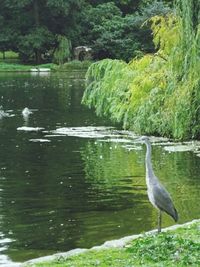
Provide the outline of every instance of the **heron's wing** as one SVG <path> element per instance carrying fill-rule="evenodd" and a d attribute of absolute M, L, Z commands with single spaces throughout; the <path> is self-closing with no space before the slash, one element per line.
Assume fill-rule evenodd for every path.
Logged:
<path fill-rule="evenodd" d="M 158 208 L 164 211 L 174 218 L 176 215 L 175 216 L 176 211 L 175 209 L 171 198 L 170 195 L 164 187 L 158 182 L 152 187 L 152 191 L 155 203 Z"/>

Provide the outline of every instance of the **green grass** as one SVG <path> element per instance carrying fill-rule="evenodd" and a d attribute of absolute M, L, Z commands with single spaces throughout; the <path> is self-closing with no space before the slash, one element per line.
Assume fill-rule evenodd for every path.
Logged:
<path fill-rule="evenodd" d="M 141 238 L 135 240 L 128 244 L 125 248 L 121 249 L 120 248 L 95 251 L 89 251 L 85 253 L 67 258 L 62 257 L 54 261 L 36 264 L 33 266 L 38 267 L 47 267 L 51 266 L 56 267 L 90 267 L 94 266 L 103 267 L 123 267 L 144 266 L 149 267 L 154 266 L 161 267 L 178 266 L 176 267 L 191 266 L 200 266 L 200 222 L 189 226 L 157 235 L 147 235 Z"/>
<path fill-rule="evenodd" d="M 62 65 L 56 67 L 55 69 L 59 71 L 67 71 L 73 69 L 85 69 L 89 68 L 89 67 L 92 63 L 92 61 L 85 60 L 85 61 L 72 60 L 72 61 L 65 63 Z"/>
<path fill-rule="evenodd" d="M 50 63 L 46 64 L 36 65 L 27 65 L 11 63 L 0 62 L 0 72 L 9 71 L 29 71 L 33 68 L 47 68 L 54 69 L 55 65 L 55 64 Z"/>
<path fill-rule="evenodd" d="M 81 69 L 84 70 L 88 68 L 91 64 L 91 62 L 89 61 L 82 61 L 84 62 L 78 61 L 72 61 L 59 66 L 55 64 L 51 63 L 36 65 L 30 65 L 20 64 L 12 62 L 8 63 L 9 62 L 0 62 L 0 72 L 25 71 L 29 71 L 33 68 L 50 68 L 51 70 L 58 71 L 69 71 L 74 69 L 81 70 Z"/>
<path fill-rule="evenodd" d="M 50 68 L 51 70 L 58 71 L 69 71 L 75 69 L 79 70 L 83 69 L 84 70 L 88 68 L 92 63 L 92 61 L 87 60 L 83 61 L 73 60 L 62 65 L 58 65 L 51 63 L 36 65 L 20 64 L 19 61 L 18 53 L 16 53 L 12 51 L 6 51 L 5 54 L 5 60 L 3 60 L 3 54 L 4 53 L 0 52 L 0 72 L 19 71 L 29 71 L 33 68 Z"/>

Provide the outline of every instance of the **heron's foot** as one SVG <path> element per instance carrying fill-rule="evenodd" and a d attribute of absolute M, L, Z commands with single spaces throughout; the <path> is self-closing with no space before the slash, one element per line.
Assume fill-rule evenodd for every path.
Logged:
<path fill-rule="evenodd" d="M 158 228 L 157 234 L 161 233 L 161 228 Z"/>

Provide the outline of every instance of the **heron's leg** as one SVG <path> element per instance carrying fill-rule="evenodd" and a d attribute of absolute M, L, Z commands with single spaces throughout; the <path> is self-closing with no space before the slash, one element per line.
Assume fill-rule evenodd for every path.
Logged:
<path fill-rule="evenodd" d="M 161 227 L 162 215 L 161 210 L 158 210 L 158 233 L 162 232 L 161 231 Z"/>

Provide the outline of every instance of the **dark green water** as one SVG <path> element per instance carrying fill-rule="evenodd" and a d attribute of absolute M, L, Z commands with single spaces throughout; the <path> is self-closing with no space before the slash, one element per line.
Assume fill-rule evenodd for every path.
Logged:
<path fill-rule="evenodd" d="M 34 76 L 27 74 L 0 74 L 0 103 L 5 111 L 9 111 L 10 117 L 0 118 L 0 265 L 4 266 L 11 262 L 22 262 L 29 259 L 79 247 L 88 248 L 92 246 L 101 244 L 107 240 L 119 238 L 124 236 L 149 230 L 155 228 L 157 223 L 157 213 L 148 201 L 146 193 L 144 162 L 145 151 L 144 147 L 129 151 L 126 145 L 126 137 L 123 142 L 103 137 L 90 138 L 74 136 L 58 136 L 50 137 L 45 135 L 51 133 L 18 131 L 18 127 L 26 126 L 33 127 L 43 127 L 45 131 L 51 131 L 63 127 L 109 126 L 110 123 L 96 117 L 94 113 L 80 104 L 84 86 L 84 73 L 72 72 L 60 75 Z M 164 150 L 162 145 L 154 145 L 153 150 L 153 163 L 157 174 L 170 192 L 173 198 L 180 215 L 180 223 L 199 218 L 200 210 L 199 200 L 200 196 L 200 158 L 192 152 L 182 152 L 170 153 Z M 33 114 L 25 121 L 21 113 L 26 106 L 33 110 Z M 173 225 L 173 220 L 166 215 L 163 222 L 164 226 Z M 50 142 L 32 142 L 31 139 L 42 139 Z"/>

